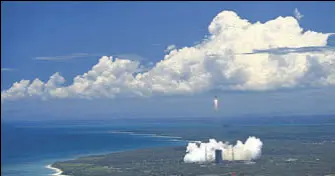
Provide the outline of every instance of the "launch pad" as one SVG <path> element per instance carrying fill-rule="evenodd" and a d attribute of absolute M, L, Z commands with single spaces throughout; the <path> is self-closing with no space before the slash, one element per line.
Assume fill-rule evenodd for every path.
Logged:
<path fill-rule="evenodd" d="M 231 148 L 231 158 L 226 158 L 225 160 L 222 156 L 222 150 L 218 150 L 220 149 L 215 150 L 215 164 L 253 164 L 254 162 L 246 160 L 239 160 L 234 157 L 234 150 L 235 149 Z"/>

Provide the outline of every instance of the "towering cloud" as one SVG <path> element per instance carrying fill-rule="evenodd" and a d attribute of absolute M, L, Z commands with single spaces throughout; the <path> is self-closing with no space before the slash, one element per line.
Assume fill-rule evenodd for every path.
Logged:
<path fill-rule="evenodd" d="M 135 61 L 104 56 L 86 73 L 77 76 L 73 79 L 73 83 L 68 86 L 62 86 L 65 79 L 56 72 L 46 84 L 38 79 L 33 81 L 25 80 L 15 83 L 7 90 L 1 92 L 1 100 L 13 100 L 30 96 L 44 98 L 112 98 L 116 96 L 150 96 L 160 94 L 189 94 L 205 92 L 212 89 L 231 90 L 251 90 L 258 91 L 282 88 L 335 85 L 335 54 L 333 50 L 322 49 L 318 52 L 306 51 L 281 54 L 265 53 L 243 54 L 244 53 L 251 53 L 255 50 L 267 50 L 281 48 L 322 47 L 327 46 L 327 40 L 331 33 L 320 33 L 312 31 L 303 31 L 295 17 L 281 17 L 262 23 L 258 22 L 252 23 L 245 19 L 240 18 L 234 11 L 223 11 L 216 16 L 210 24 L 208 28 L 210 35 L 198 44 L 192 47 L 176 48 L 171 46 L 163 59 L 147 71 L 139 61 Z M 141 72 L 137 70 L 146 70 Z"/>
<path fill-rule="evenodd" d="M 222 159 L 227 160 L 251 160 L 258 159 L 261 155 L 261 151 L 263 144 L 261 140 L 255 137 L 249 137 L 244 144 L 238 140 L 235 146 L 231 145 L 228 143 L 224 143 L 220 141 L 218 142 L 214 139 L 209 139 L 209 143 L 194 143 L 192 142 L 188 144 L 184 158 L 184 162 L 188 163 L 192 163 L 211 162 L 215 160 L 215 150 L 222 150 Z"/>

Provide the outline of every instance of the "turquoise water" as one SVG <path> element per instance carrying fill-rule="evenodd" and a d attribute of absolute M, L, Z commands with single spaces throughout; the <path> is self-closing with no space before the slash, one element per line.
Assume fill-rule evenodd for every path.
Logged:
<path fill-rule="evenodd" d="M 1 176 L 43 176 L 52 174 L 52 171 L 44 167 L 58 160 L 64 160 L 85 155 L 105 153 L 128 150 L 151 147 L 160 146 L 186 145 L 186 142 L 181 141 L 177 138 L 171 137 L 164 137 L 145 135 L 138 135 L 118 133 L 109 133 L 112 131 L 123 131 L 127 130 L 145 128 L 145 124 L 129 124 L 116 123 L 108 124 L 102 123 L 98 124 L 87 122 L 82 123 L 68 122 L 63 123 L 37 122 L 13 122 L 9 123 L 1 123 Z"/>

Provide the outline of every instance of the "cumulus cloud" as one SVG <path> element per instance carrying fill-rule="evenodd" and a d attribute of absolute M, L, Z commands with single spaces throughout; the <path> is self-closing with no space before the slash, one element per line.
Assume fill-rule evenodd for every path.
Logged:
<path fill-rule="evenodd" d="M 295 18 L 300 21 L 301 19 L 301 17 L 302 19 L 304 15 L 303 15 L 299 12 L 297 8 L 295 8 L 294 13 Z"/>
<path fill-rule="evenodd" d="M 335 84 L 335 53 L 330 50 L 322 50 L 318 52 L 305 50 L 310 47 L 326 47 L 328 38 L 333 33 L 321 33 L 308 30 L 304 31 L 294 17 L 279 17 L 264 23 L 252 23 L 240 17 L 233 11 L 222 11 L 213 19 L 208 28 L 210 34 L 199 43 L 193 46 L 169 50 L 161 61 L 157 62 L 149 69 L 141 69 L 147 67 L 136 60 L 124 59 L 104 56 L 87 72 L 74 78 L 72 83 L 67 86 L 61 86 L 65 79 L 58 74 L 58 82 L 50 87 L 49 81 L 45 83 L 38 80 L 34 83 L 26 80 L 16 83 L 10 88 L 1 92 L 2 99 L 15 99 L 32 96 L 51 98 L 112 98 L 116 96 L 140 96 L 145 97 L 157 95 L 191 94 L 205 92 L 211 90 L 240 90 L 261 91 L 285 88 L 316 86 L 326 86 Z M 267 53 L 241 54 L 239 53 L 251 53 L 255 51 L 270 50 L 277 48 L 305 48 L 304 52 L 286 52 L 285 54 Z"/>
<path fill-rule="evenodd" d="M 185 156 L 184 157 L 184 162 L 189 163 L 194 163 L 213 162 L 215 159 L 215 150 L 222 150 L 222 160 L 243 160 L 248 161 L 258 159 L 261 155 L 261 150 L 263 145 L 262 141 L 258 138 L 254 137 L 249 137 L 244 144 L 239 139 L 235 146 L 229 144 L 228 142 L 224 143 L 221 141 L 218 142 L 214 139 L 209 139 L 209 143 L 195 142 L 190 142 L 187 147 Z"/>
<path fill-rule="evenodd" d="M 15 82 L 10 89 L 6 90 L 1 93 L 1 101 L 8 100 L 16 100 L 25 97 L 39 97 L 43 99 L 45 99 L 51 97 L 62 97 L 61 92 L 62 88 L 59 87 L 65 82 L 65 80 L 57 71 L 56 73 L 52 75 L 46 83 L 42 82 L 40 79 L 36 78 L 36 79 L 32 81 L 28 80 L 22 80 L 19 82 Z"/>
<path fill-rule="evenodd" d="M 139 55 L 135 54 L 118 54 L 114 56 L 119 57 L 117 58 L 127 60 L 138 61 L 143 61 L 147 59 Z"/>

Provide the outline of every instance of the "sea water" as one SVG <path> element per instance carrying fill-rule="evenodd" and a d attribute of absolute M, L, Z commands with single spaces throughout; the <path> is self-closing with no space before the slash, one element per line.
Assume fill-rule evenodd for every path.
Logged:
<path fill-rule="evenodd" d="M 163 146 L 167 146 L 186 145 L 186 142 L 176 137 L 163 137 L 151 135 L 142 135 L 127 133 L 118 133 L 118 131 L 130 131 L 133 129 L 139 129 L 154 125 L 150 124 L 123 122 L 95 123 L 88 122 L 69 122 L 1 122 L 1 176 L 44 176 L 52 174 L 52 170 L 46 168 L 45 166 L 54 162 L 92 154 L 98 154 L 137 149 L 143 148 Z"/>

